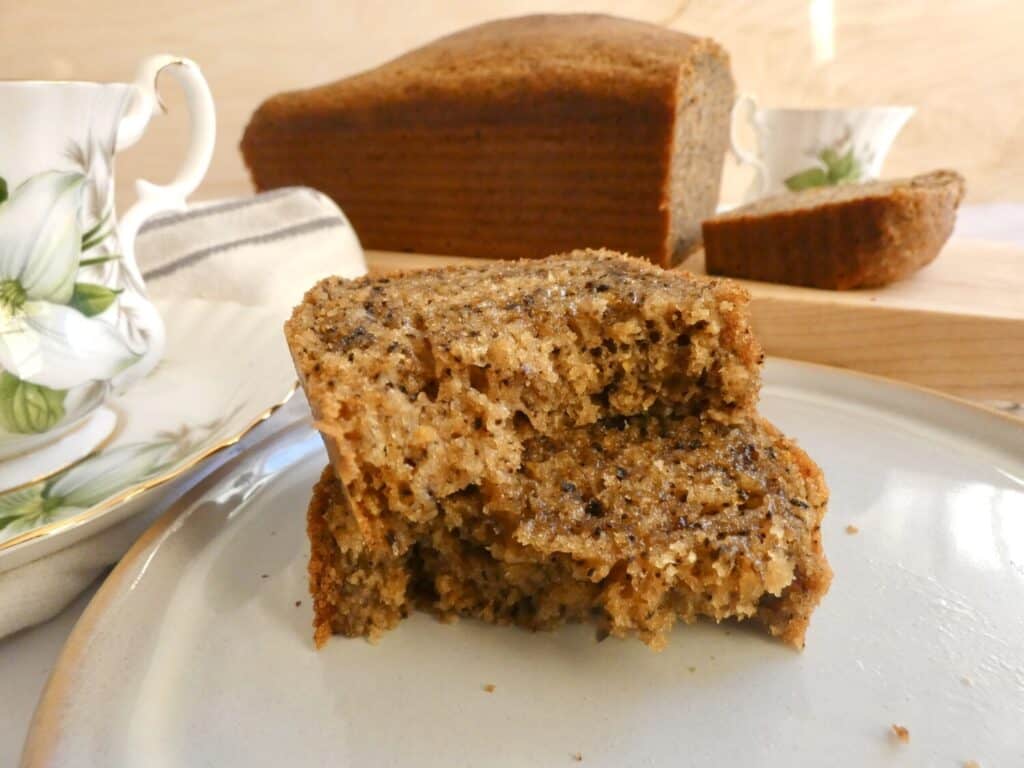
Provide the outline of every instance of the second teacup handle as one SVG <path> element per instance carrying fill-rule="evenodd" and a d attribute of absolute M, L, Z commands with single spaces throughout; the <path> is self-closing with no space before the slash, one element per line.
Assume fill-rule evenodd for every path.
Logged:
<path fill-rule="evenodd" d="M 737 126 L 739 118 L 745 109 L 749 107 L 750 121 L 757 110 L 757 104 L 753 96 L 746 94 L 741 94 L 736 100 L 730 113 L 730 142 L 731 150 L 740 162 L 751 165 L 757 173 L 758 196 L 765 194 L 768 178 L 768 170 L 766 165 L 760 160 L 756 154 L 742 148 L 737 137 Z"/>
<path fill-rule="evenodd" d="M 142 224 L 155 213 L 185 209 L 187 197 L 198 187 L 205 175 L 213 154 L 216 129 L 215 109 L 209 86 L 195 63 L 187 58 L 163 54 L 146 58 L 139 66 L 135 81 L 135 96 L 119 126 L 116 150 L 120 150 L 133 144 L 141 138 L 151 117 L 164 111 L 157 89 L 157 78 L 165 70 L 175 78 L 184 90 L 190 118 L 190 139 L 182 168 L 169 184 L 159 185 L 140 178 L 136 183 L 138 200 L 120 219 L 118 230 L 122 251 L 121 262 L 132 290 L 122 294 L 122 303 L 130 306 L 139 330 L 147 337 L 147 350 L 143 358 L 113 381 L 115 388 L 121 388 L 146 375 L 162 357 L 165 340 L 163 324 L 154 306 L 147 299 L 142 277 L 135 256 L 134 241 Z"/>

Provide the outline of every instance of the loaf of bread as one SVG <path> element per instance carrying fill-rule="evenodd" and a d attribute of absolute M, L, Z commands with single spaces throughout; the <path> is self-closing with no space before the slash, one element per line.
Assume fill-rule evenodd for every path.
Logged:
<path fill-rule="evenodd" d="M 953 229 L 957 208 L 964 194 L 964 179 L 954 171 L 940 170 L 908 179 L 890 180 L 810 189 L 769 197 L 712 218 L 702 223 L 707 272 L 714 274 L 762 281 L 840 290 L 881 286 L 906 277 L 935 259 Z"/>
<path fill-rule="evenodd" d="M 581 247 L 606 247 L 646 257 L 665 265 L 676 261 L 699 241 L 701 221 L 715 212 L 734 90 L 727 54 L 714 42 L 640 22 L 599 15 L 542 15 L 495 21 L 448 36 L 365 73 L 316 88 L 274 96 L 257 108 L 245 132 L 240 148 L 258 190 L 293 185 L 310 185 L 330 195 L 346 212 L 367 248 L 509 259 L 540 257 Z"/>

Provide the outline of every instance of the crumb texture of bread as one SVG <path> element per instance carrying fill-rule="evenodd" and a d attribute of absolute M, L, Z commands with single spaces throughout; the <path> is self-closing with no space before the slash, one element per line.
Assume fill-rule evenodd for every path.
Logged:
<path fill-rule="evenodd" d="M 330 277 L 311 289 L 285 326 L 295 365 L 339 476 L 360 511 L 384 506 L 413 518 L 433 512 L 433 502 L 473 484 L 500 483 L 520 470 L 523 439 L 616 416 L 632 416 L 661 402 L 677 410 L 711 412 L 724 420 L 752 405 L 758 394 L 761 351 L 748 325 L 746 292 L 727 281 L 694 278 L 611 252 L 581 251 L 546 259 L 414 272 L 402 276 L 350 281 Z"/>
<path fill-rule="evenodd" d="M 322 516 L 336 535 L 314 542 L 314 560 L 336 562 L 336 551 L 373 553 L 338 568 L 337 588 L 329 588 L 317 623 L 340 633 L 375 635 L 391 627 L 403 612 L 414 606 L 448 619 L 460 616 L 547 630 L 567 621 L 593 621 L 601 634 L 636 637 L 660 649 L 676 621 L 754 619 L 790 644 L 802 647 L 810 616 L 830 582 L 831 572 L 822 552 L 820 529 L 828 494 L 819 472 L 807 456 L 762 419 L 727 426 L 696 417 L 643 416 L 568 430 L 557 438 L 535 437 L 528 442 L 521 475 L 503 488 L 472 488 L 438 501 L 439 515 L 409 528 L 400 516 L 382 514 L 402 532 L 371 545 L 355 525 L 338 482 L 328 470 L 315 493 L 309 516 Z M 409 579 L 404 604 L 379 601 L 378 579 L 401 570 Z"/>
<path fill-rule="evenodd" d="M 715 213 L 734 91 L 728 57 L 716 43 L 643 22 L 591 14 L 529 16 L 490 22 L 445 37 L 362 74 L 310 89 L 273 96 L 256 109 L 240 146 L 257 190 L 302 184 L 324 191 L 344 209 L 367 248 L 508 259 L 534 258 L 583 246 L 615 248 L 666 263 L 693 247 L 700 237 L 700 221 Z"/>
<path fill-rule="evenodd" d="M 603 635 L 634 636 L 659 649 L 676 621 L 754 619 L 793 646 L 802 647 L 808 620 L 832 579 L 819 534 L 829 495 L 820 471 L 802 450 L 755 413 L 761 353 L 749 330 L 744 292 L 729 282 L 664 271 L 646 262 L 606 252 L 580 252 L 541 260 L 473 266 L 354 281 L 325 280 L 309 292 L 285 328 L 294 359 L 331 459 L 309 506 L 310 578 L 318 643 L 332 633 L 376 638 L 416 607 L 449 619 L 462 616 L 544 630 L 567 621 L 593 621 Z"/>
<path fill-rule="evenodd" d="M 911 178 L 817 188 L 771 196 L 706 220 L 702 226 L 707 269 L 709 273 L 739 278 L 837 290 L 879 287 L 905 278 L 934 260 L 953 231 L 957 209 L 966 189 L 963 178 L 953 171 L 941 170 Z"/>

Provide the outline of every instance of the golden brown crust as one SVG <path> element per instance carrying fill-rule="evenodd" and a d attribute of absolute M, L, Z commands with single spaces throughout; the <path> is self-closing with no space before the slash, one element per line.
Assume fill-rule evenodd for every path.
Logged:
<path fill-rule="evenodd" d="M 964 192 L 964 180 L 952 171 L 938 171 L 909 179 L 826 190 L 814 189 L 757 202 L 703 222 L 703 235 L 708 273 L 747 279 L 839 290 L 882 286 L 904 278 L 934 260 L 952 232 L 957 208 Z"/>
<path fill-rule="evenodd" d="M 598 14 L 542 14 L 492 21 L 455 32 L 365 72 L 324 85 L 274 96 L 261 107 L 269 119 L 354 121 L 365 115 L 393 115 L 404 121 L 402 106 L 415 103 L 431 109 L 422 117 L 445 121 L 458 120 L 445 106 L 457 105 L 477 114 L 509 120 L 528 120 L 531 113 L 518 109 L 510 115 L 503 110 L 523 107 L 524 97 L 543 97 L 554 91 L 562 92 L 563 103 L 546 105 L 568 117 L 577 97 L 609 102 L 613 98 L 640 105 L 651 91 L 658 91 L 668 101 L 680 67 L 691 66 L 695 56 L 727 56 L 715 42 L 648 23 Z"/>
<path fill-rule="evenodd" d="M 666 264 L 699 236 L 699 219 L 711 214 L 716 203 L 733 89 L 727 56 L 715 43 L 640 22 L 595 15 L 555 15 L 502 20 L 468 29 L 437 41 L 368 72 L 317 88 L 273 96 L 258 108 L 246 129 L 240 148 L 257 189 L 307 184 L 323 191 L 340 203 L 368 248 L 504 258 L 532 258 L 583 246 L 621 249 Z M 669 184 L 670 167 L 681 163 L 700 171 L 699 175 L 671 172 L 689 183 Z M 683 124 L 682 146 L 674 146 L 673 125 Z"/>
<path fill-rule="evenodd" d="M 307 532 L 311 549 L 308 571 L 310 593 L 313 597 L 314 615 L 314 640 L 317 647 L 321 647 L 331 634 L 331 618 L 337 610 L 338 578 L 336 566 L 340 559 L 340 551 L 327 526 L 325 515 L 332 501 L 331 487 L 335 481 L 332 470 L 327 466 L 314 487 L 307 513 Z"/>
<path fill-rule="evenodd" d="M 307 514 L 307 529 L 311 551 L 308 569 L 310 590 L 314 603 L 314 643 L 320 648 L 332 633 L 375 640 L 382 632 L 393 627 L 407 614 L 406 597 L 410 575 L 403 564 L 395 560 L 386 546 L 374 545 L 360 531 L 360 520 L 353 515 L 344 491 L 328 466 L 314 488 Z"/>
<path fill-rule="evenodd" d="M 768 597 L 759 606 L 758 617 L 774 634 L 795 647 L 803 648 L 811 615 L 830 587 L 833 573 L 824 553 L 821 531 L 821 522 L 827 510 L 829 491 L 822 471 L 806 452 L 766 420 L 761 418 L 760 422 L 784 455 L 779 463 L 795 468 L 805 483 L 806 499 L 815 511 L 816 524 L 810 529 L 809 540 L 802 542 L 800 551 L 806 565 L 796 570 L 795 579 L 778 600 Z"/>

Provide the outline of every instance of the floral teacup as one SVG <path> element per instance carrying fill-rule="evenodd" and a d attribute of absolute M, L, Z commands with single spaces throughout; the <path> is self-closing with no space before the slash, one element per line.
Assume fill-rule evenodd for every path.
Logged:
<path fill-rule="evenodd" d="M 213 102 L 207 84 L 193 61 L 163 54 L 142 61 L 134 84 L 73 82 L 0 82 L 0 268 L 0 460 L 32 452 L 67 435 L 113 392 L 145 376 L 159 361 L 164 347 L 164 327 L 146 293 L 133 251 L 134 237 L 145 218 L 161 210 L 180 209 L 206 173 L 213 150 L 215 123 Z M 175 76 L 186 92 L 193 131 L 182 172 L 167 186 L 138 181 L 139 200 L 118 222 L 114 202 L 114 153 L 138 141 L 151 117 L 161 109 L 155 80 L 163 70 Z"/>
<path fill-rule="evenodd" d="M 759 108 L 751 95 L 741 95 L 734 106 L 731 123 L 731 148 L 739 160 L 754 167 L 756 176 L 746 195 L 746 202 L 768 195 L 820 186 L 829 186 L 879 178 L 885 157 L 897 135 L 916 110 L 911 107 L 872 107 L 845 109 Z M 747 109 L 758 142 L 756 152 L 743 149 L 737 137 L 741 113 Z"/>

